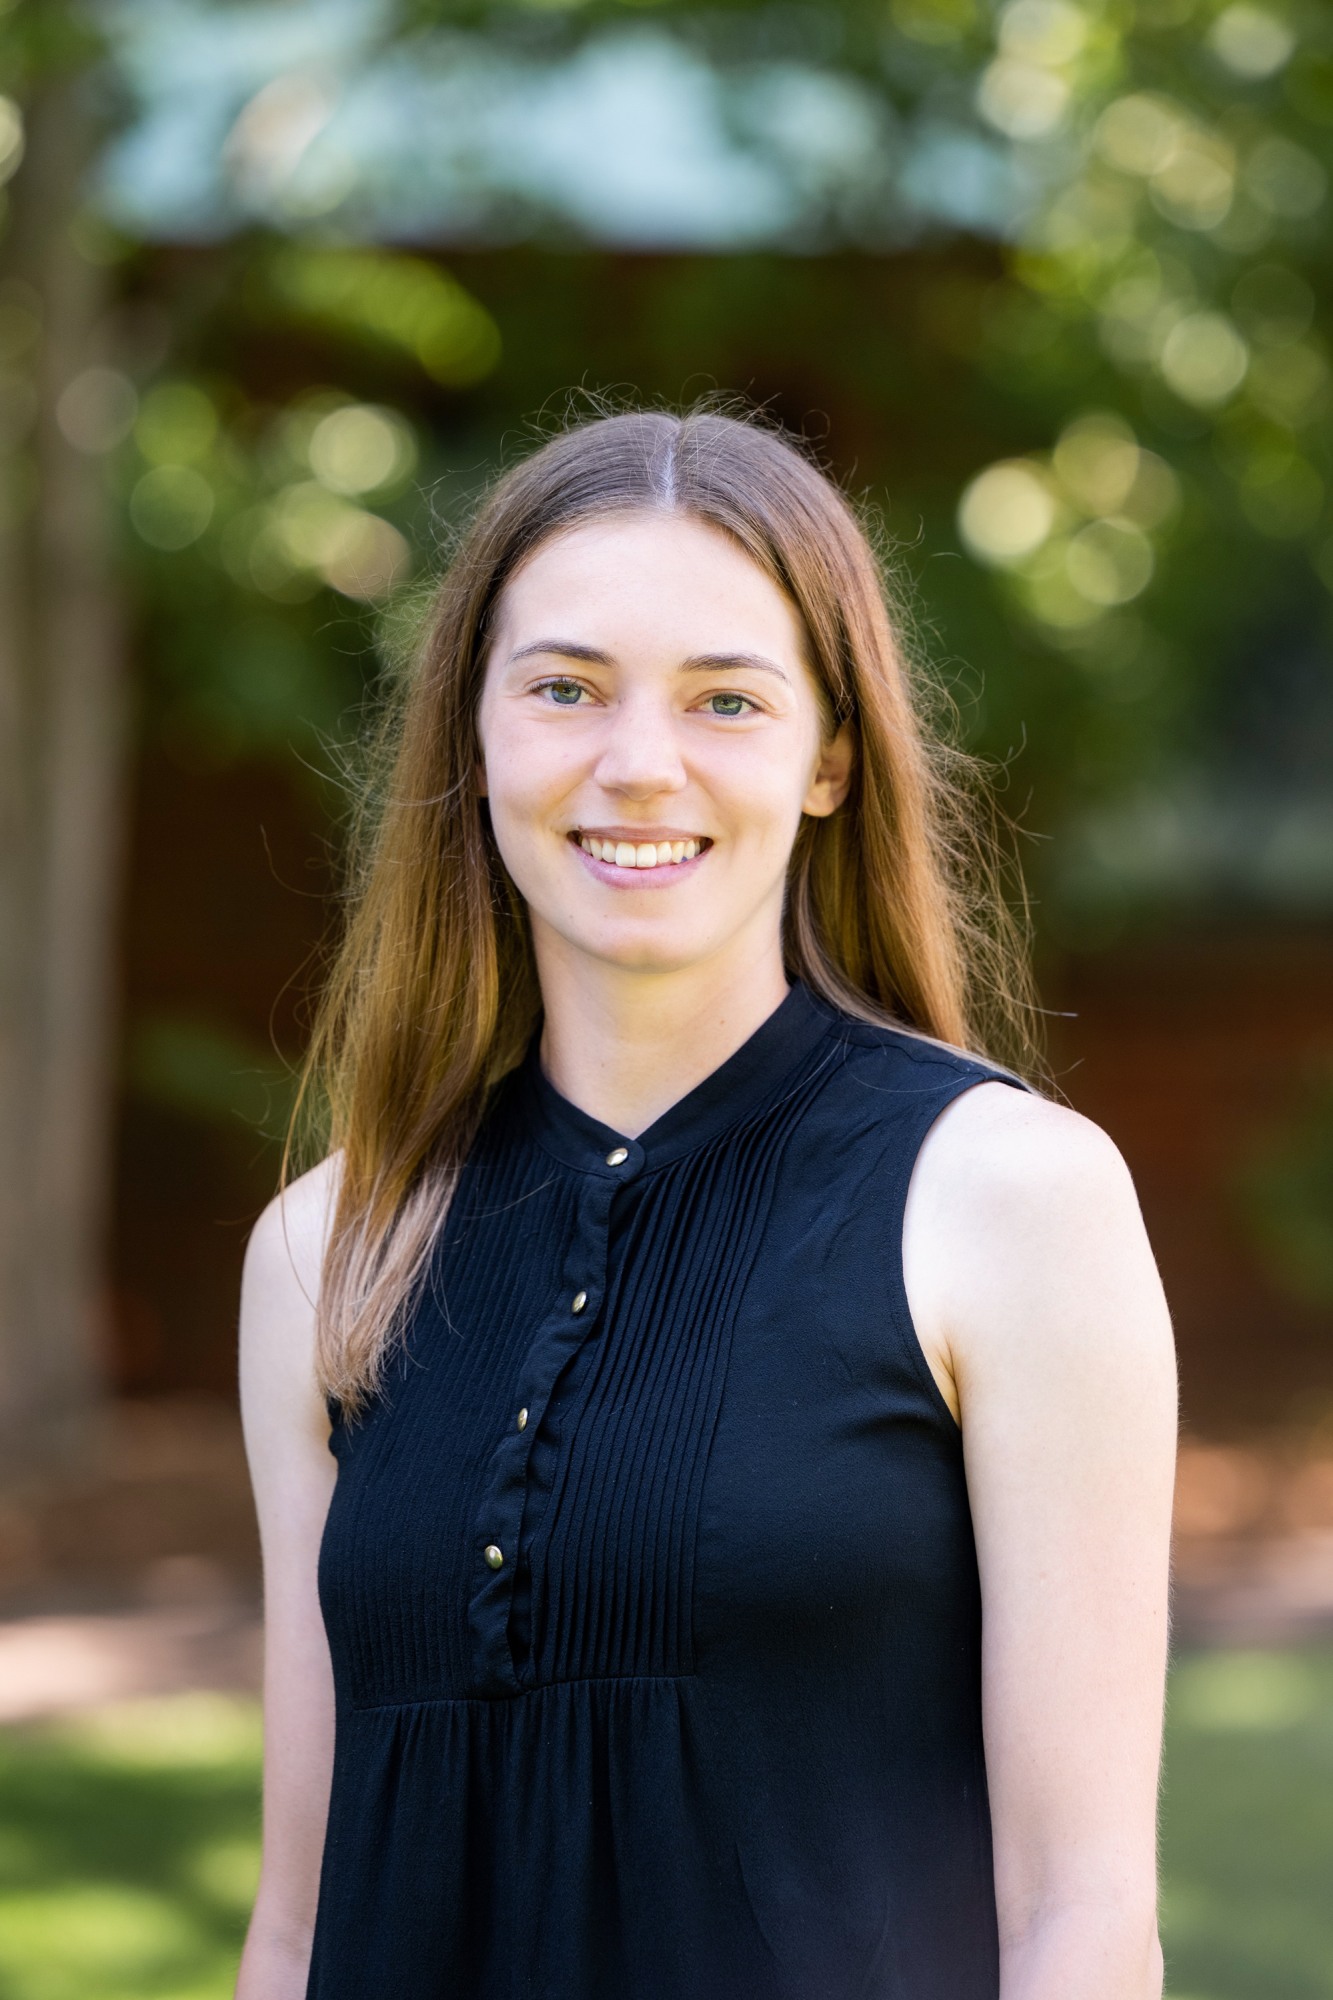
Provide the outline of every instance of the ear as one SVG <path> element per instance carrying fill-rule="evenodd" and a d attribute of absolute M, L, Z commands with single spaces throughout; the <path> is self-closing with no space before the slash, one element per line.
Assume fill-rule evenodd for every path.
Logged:
<path fill-rule="evenodd" d="M 819 762 L 802 807 L 803 812 L 816 816 L 829 816 L 842 802 L 850 788 L 855 756 L 855 739 L 852 721 L 848 720 L 842 723 L 831 740 L 822 747 Z"/>

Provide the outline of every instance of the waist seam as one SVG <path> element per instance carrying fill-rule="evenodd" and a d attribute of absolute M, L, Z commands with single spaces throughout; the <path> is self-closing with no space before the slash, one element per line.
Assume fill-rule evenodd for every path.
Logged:
<path fill-rule="evenodd" d="M 631 1686 L 645 1684 L 681 1683 L 699 1678 L 696 1672 L 581 1676 L 540 1682 L 531 1687 L 520 1687 L 515 1693 L 493 1696 L 474 1694 L 424 1696 L 377 1703 L 348 1703 L 345 1712 L 356 1714 L 365 1714 L 433 1706 L 467 1705 L 493 1707 L 508 1705 L 521 1698 L 535 1696 L 561 1688 L 595 1685 Z"/>

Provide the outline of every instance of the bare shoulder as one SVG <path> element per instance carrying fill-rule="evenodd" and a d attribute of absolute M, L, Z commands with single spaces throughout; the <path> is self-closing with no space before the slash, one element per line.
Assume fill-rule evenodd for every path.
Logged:
<path fill-rule="evenodd" d="M 242 1411 L 251 1448 L 278 1421 L 295 1420 L 303 1429 L 326 1430 L 326 1415 L 315 1376 L 315 1334 L 321 1270 L 338 1189 L 340 1158 L 335 1154 L 295 1180 L 271 1200 L 254 1226 L 247 1246 L 242 1283 L 240 1326 L 240 1367 Z"/>
<path fill-rule="evenodd" d="M 978 1225 L 993 1217 L 1009 1226 L 1025 1212 L 1037 1226 L 1055 1210 L 1068 1218 L 1081 1207 L 1100 1214 L 1106 1201 L 1139 1212 L 1130 1171 L 1118 1147 L 1102 1126 L 1067 1106 L 996 1080 L 975 1085 L 954 1099 L 936 1121 L 922 1147 L 919 1164 L 924 1190 L 953 1206 L 963 1201 Z"/>
<path fill-rule="evenodd" d="M 947 1106 L 925 1138 L 913 1173 L 904 1228 L 904 1266 L 913 1313 L 926 1355 L 956 1416 L 969 1388 L 991 1380 L 1018 1387 L 1036 1371 L 1049 1380 L 1071 1368 L 1085 1372 L 1090 1361 L 1168 1367 L 1174 1353 L 1167 1307 L 1129 1166 L 1106 1130 L 1069 1107 L 994 1080 L 964 1091 Z"/>
<path fill-rule="evenodd" d="M 277 1291 L 288 1296 L 297 1291 L 306 1296 L 312 1314 L 318 1299 L 319 1277 L 337 1196 L 340 1173 L 340 1155 L 331 1155 L 284 1187 L 268 1204 L 253 1227 L 247 1246 L 245 1264 L 245 1293 Z"/>

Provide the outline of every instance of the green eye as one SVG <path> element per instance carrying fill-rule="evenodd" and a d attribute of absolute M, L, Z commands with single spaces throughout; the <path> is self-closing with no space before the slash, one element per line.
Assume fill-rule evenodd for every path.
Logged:
<path fill-rule="evenodd" d="M 542 684 L 543 688 L 549 689 L 559 705 L 571 706 L 576 705 L 583 690 L 580 684 L 571 680 L 557 679 Z M 566 695 L 573 697 L 566 700 Z"/>
<path fill-rule="evenodd" d="M 714 709 L 714 713 L 731 717 L 738 715 L 751 705 L 745 697 L 732 693 L 720 693 L 709 697 L 710 702 L 736 703 L 742 705 L 736 708 Z"/>

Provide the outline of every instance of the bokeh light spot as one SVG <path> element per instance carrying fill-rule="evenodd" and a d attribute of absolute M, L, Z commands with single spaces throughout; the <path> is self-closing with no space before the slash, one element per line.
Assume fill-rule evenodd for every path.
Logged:
<path fill-rule="evenodd" d="M 958 521 L 960 532 L 972 555 L 990 565 L 1011 566 L 1022 562 L 1045 542 L 1055 525 L 1058 505 L 1044 472 L 1030 460 L 1001 461 L 979 474 L 966 489 L 959 506 Z"/>
<path fill-rule="evenodd" d="M 1064 487 L 1085 510 L 1098 515 L 1116 513 L 1122 508 L 1138 477 L 1141 456 L 1134 434 L 1125 420 L 1110 412 L 1089 412 L 1066 425 L 1053 450 L 1053 465 Z"/>
<path fill-rule="evenodd" d="M 0 186 L 8 181 L 21 163 L 24 151 L 24 130 L 22 114 L 17 103 L 7 95 L 0 95 Z"/>
<path fill-rule="evenodd" d="M 411 567 L 410 549 L 404 537 L 388 522 L 373 514 L 353 509 L 355 518 L 348 522 L 344 534 L 321 568 L 326 581 L 343 595 L 365 602 L 373 602 L 388 596 L 409 575 Z"/>
<path fill-rule="evenodd" d="M 1110 164 L 1126 174 L 1147 177 L 1165 168 L 1179 146 L 1184 118 L 1171 100 L 1147 92 L 1130 94 L 1114 101 L 1102 114 L 1093 132 L 1094 149 Z"/>
<path fill-rule="evenodd" d="M 1118 510 L 1144 530 L 1150 531 L 1164 526 L 1179 512 L 1182 502 L 1180 480 L 1171 465 L 1156 452 L 1140 449 L 1134 483 Z"/>
<path fill-rule="evenodd" d="M 277 499 L 267 530 L 250 555 L 257 586 L 279 599 L 286 595 L 282 579 L 284 568 L 287 573 L 313 572 L 342 594 L 368 603 L 386 596 L 411 573 L 411 554 L 406 540 L 392 524 L 333 493 L 314 480 L 290 485 Z"/>
<path fill-rule="evenodd" d="M 207 480 L 190 466 L 161 465 L 143 475 L 132 490 L 129 505 L 130 518 L 138 534 L 149 545 L 164 551 L 178 551 L 197 541 L 207 527 L 213 512 L 214 494 Z"/>
<path fill-rule="evenodd" d="M 1206 37 L 1207 46 L 1236 75 L 1252 81 L 1272 76 L 1287 63 L 1295 49 L 1295 37 L 1288 25 L 1268 11 L 1248 4 L 1234 4 L 1224 9 L 1211 24 Z"/>
<path fill-rule="evenodd" d="M 1072 61 L 1081 53 L 1088 39 L 1089 23 L 1086 14 L 1068 0 L 1010 0 L 1000 15 L 998 41 L 1004 55 L 1040 65 L 1061 65 Z"/>
<path fill-rule="evenodd" d="M 1203 310 L 1181 316 L 1166 336 L 1158 362 L 1163 379 L 1182 400 L 1201 408 L 1221 405 L 1237 390 L 1245 376 L 1249 358 L 1247 345 L 1229 319 L 1219 312 Z"/>
<path fill-rule="evenodd" d="M 1052 540 L 1022 577 L 1022 592 L 1028 611 L 1055 636 L 1085 631 L 1105 617 L 1105 609 L 1076 588 L 1069 574 L 1066 559 L 1069 545 L 1061 540 Z"/>
<path fill-rule="evenodd" d="M 978 86 L 977 104 L 981 113 L 991 125 L 1012 139 L 1036 139 L 1051 133 L 1063 119 L 1070 99 L 1070 86 L 1061 76 L 1032 63 L 1000 56 L 986 68 Z"/>
<path fill-rule="evenodd" d="M 314 428 L 308 447 L 309 462 L 319 481 L 333 492 L 351 497 L 397 485 L 412 470 L 417 455 L 409 427 L 395 412 L 378 406 L 350 405 L 326 415 Z"/>
<path fill-rule="evenodd" d="M 123 373 L 107 367 L 95 366 L 83 370 L 67 384 L 56 405 L 56 421 L 64 437 L 77 449 L 91 456 L 111 451 L 129 435 L 138 413 L 138 398 L 132 383 Z"/>
<path fill-rule="evenodd" d="M 1225 142 L 1205 133 L 1186 131 L 1166 162 L 1150 176 L 1151 199 L 1160 212 L 1183 228 L 1205 230 L 1214 228 L 1227 217 L 1234 197 L 1236 178 L 1234 152 Z"/>
<path fill-rule="evenodd" d="M 1244 179 L 1248 194 L 1276 217 L 1300 219 L 1313 215 L 1323 203 L 1327 190 L 1328 176 L 1322 164 L 1304 148 L 1275 133 L 1260 141 L 1251 152 L 1245 164 Z"/>
<path fill-rule="evenodd" d="M 1130 521 L 1112 518 L 1092 522 L 1072 537 L 1065 553 L 1066 570 L 1076 590 L 1092 604 L 1108 607 L 1127 603 L 1140 595 L 1152 578 L 1154 567 L 1153 550 L 1145 535 Z"/>

